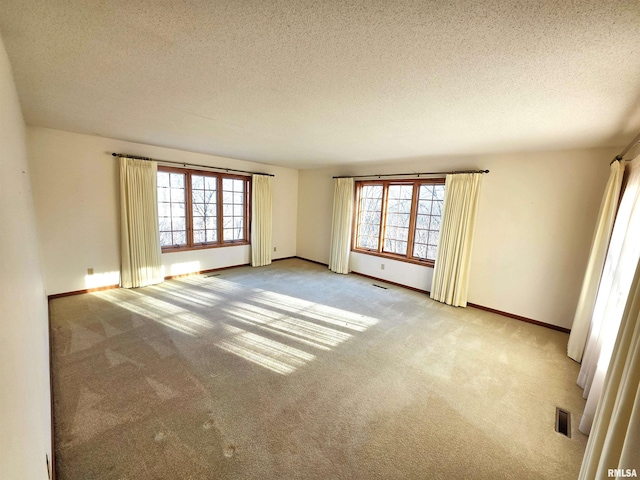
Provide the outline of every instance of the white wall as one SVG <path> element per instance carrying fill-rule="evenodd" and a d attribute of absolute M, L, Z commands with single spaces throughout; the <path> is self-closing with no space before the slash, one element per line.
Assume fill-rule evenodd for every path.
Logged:
<path fill-rule="evenodd" d="M 276 174 L 273 181 L 273 245 L 278 250 L 272 254 L 274 259 L 296 255 L 296 233 L 298 186 L 298 170 L 291 169 L 116 140 L 30 126 L 27 131 L 37 221 L 41 237 L 46 286 L 48 295 L 119 283 L 120 266 L 119 243 L 119 188 L 118 163 L 110 152 L 126 153 L 171 161 L 184 162 Z M 250 246 L 229 247 L 162 254 L 166 275 L 171 275 L 248 263 L 250 259 Z M 94 268 L 95 274 L 87 277 L 87 268 Z"/>
<path fill-rule="evenodd" d="M 298 236 L 298 256 L 328 264 L 333 192 L 332 175 L 360 175 L 487 168 L 492 172 L 483 176 L 480 195 L 469 290 L 469 302 L 567 328 L 571 326 L 602 194 L 608 175 L 608 163 L 621 149 L 615 148 L 480 156 L 464 158 L 421 159 L 392 163 L 330 169 L 300 171 L 299 183 Z M 426 290 L 431 289 L 432 269 L 363 254 L 353 254 L 351 264 L 353 271 Z M 383 262 L 386 270 L 379 268 Z"/>
<path fill-rule="evenodd" d="M 15 480 L 47 479 L 46 454 L 51 460 L 51 431 L 48 342 L 48 318 L 47 305 L 39 259 L 33 205 L 27 161 L 24 124 L 9 64 L 3 44 L 0 39 L 0 221 L 1 227 L 0 238 L 0 478 Z"/>

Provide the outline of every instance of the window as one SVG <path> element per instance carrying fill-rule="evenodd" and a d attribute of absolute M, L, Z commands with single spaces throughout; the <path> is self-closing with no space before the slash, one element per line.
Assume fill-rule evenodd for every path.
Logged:
<path fill-rule="evenodd" d="M 216 247 L 232 244 L 248 244 L 248 229 L 250 180 L 246 177 L 166 167 L 158 167 L 157 177 L 160 242 L 163 251 Z"/>
<path fill-rule="evenodd" d="M 421 264 L 434 265 L 438 242 L 445 188 L 444 179 L 427 179 L 429 180 L 356 182 L 356 223 L 353 241 L 353 250 L 360 252 Z"/>

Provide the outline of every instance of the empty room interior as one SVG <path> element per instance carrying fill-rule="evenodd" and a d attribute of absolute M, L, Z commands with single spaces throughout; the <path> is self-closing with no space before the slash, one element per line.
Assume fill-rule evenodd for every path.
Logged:
<path fill-rule="evenodd" d="M 180 479 L 588 479 L 637 477 L 640 467 L 640 7 L 636 1 L 325 1 L 114 2 L 3 0 L 0 9 L 0 478 L 9 480 Z"/>

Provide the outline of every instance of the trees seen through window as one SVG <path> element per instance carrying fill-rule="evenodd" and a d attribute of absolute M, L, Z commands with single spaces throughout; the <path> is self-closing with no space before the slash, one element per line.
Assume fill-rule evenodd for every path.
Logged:
<path fill-rule="evenodd" d="M 163 251 L 182 249 L 222 246 L 227 244 L 248 243 L 248 233 L 247 228 L 249 205 L 248 197 L 250 180 L 246 177 L 166 167 L 159 167 L 157 176 L 158 198 L 158 210 L 160 241 Z"/>
<path fill-rule="evenodd" d="M 444 179 L 427 179 L 429 180 L 356 182 L 356 227 L 354 233 L 354 250 L 362 252 L 433 265 L 436 257 L 445 188 Z"/>

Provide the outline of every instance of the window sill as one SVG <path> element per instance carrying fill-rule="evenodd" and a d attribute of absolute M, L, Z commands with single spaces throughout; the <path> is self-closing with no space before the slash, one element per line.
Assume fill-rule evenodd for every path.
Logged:
<path fill-rule="evenodd" d="M 172 247 L 161 247 L 161 254 L 170 253 L 188 251 L 221 248 L 246 245 L 250 245 L 250 242 L 242 240 L 242 241 L 227 242 L 222 244 L 210 244 L 190 246 Z"/>
<path fill-rule="evenodd" d="M 406 258 L 408 257 L 393 254 L 354 248 L 355 249 L 350 250 L 355 253 L 369 255 L 392 260 L 424 266 L 434 268 L 435 262 L 432 260 L 422 260 L 415 258 Z"/>

